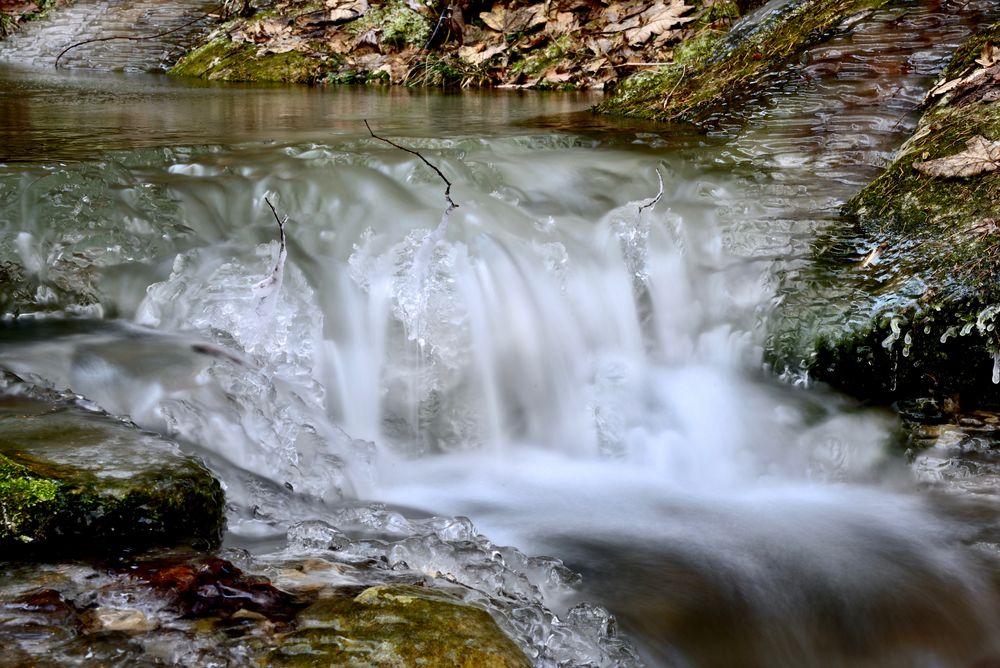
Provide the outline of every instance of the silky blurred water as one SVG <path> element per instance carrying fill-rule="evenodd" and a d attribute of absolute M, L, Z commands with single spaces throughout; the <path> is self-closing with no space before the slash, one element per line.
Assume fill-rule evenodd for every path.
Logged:
<path fill-rule="evenodd" d="M 884 11 L 814 50 L 740 119 L 717 117 L 708 131 L 590 117 L 588 96 L 198 85 L 158 78 L 0 69 L 0 260 L 18 264 L 32 284 L 34 305 L 0 325 L 0 365 L 33 382 L 71 389 L 206 458 L 224 480 L 230 505 L 228 544 L 256 555 L 297 554 L 324 545 L 345 561 L 381 557 L 395 568 L 442 575 L 479 591 L 538 665 L 786 666 L 967 666 L 998 659 L 994 513 L 965 496 L 947 497 L 924 490 L 892 444 L 896 418 L 809 384 L 780 382 L 762 363 L 768 319 L 787 294 L 810 289 L 800 275 L 817 234 L 833 222 L 838 207 L 883 167 L 914 124 L 916 106 L 949 52 L 993 6 L 927 2 Z M 448 216 L 441 180 L 417 158 L 367 135 L 365 118 L 379 134 L 418 150 L 450 179 L 457 208 Z M 254 289 L 279 263 L 278 230 L 265 196 L 287 220 L 287 257 L 276 290 Z M 800 313 L 803 330 L 848 308 L 834 301 Z"/>

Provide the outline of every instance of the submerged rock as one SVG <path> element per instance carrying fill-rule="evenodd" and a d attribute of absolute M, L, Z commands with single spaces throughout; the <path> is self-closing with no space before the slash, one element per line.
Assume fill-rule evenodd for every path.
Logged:
<path fill-rule="evenodd" d="M 673 52 L 671 62 L 662 68 L 637 74 L 625 80 L 612 96 L 595 107 L 598 112 L 657 120 L 698 122 L 734 98 L 761 91 L 797 55 L 807 47 L 829 36 L 840 26 L 861 12 L 885 5 L 888 0 L 790 0 L 783 2 L 772 2 L 736 26 L 728 34 L 715 30 L 705 30 Z"/>
<path fill-rule="evenodd" d="M 983 31 L 955 53 L 939 84 L 928 94 L 925 111 L 914 134 L 901 147 L 887 170 L 845 206 L 849 225 L 818 245 L 817 270 L 833 277 L 826 298 L 838 290 L 837 300 L 848 309 L 839 318 L 791 335 L 787 318 L 777 318 L 772 352 L 778 367 L 804 367 L 811 375 L 862 398 L 884 402 L 927 397 L 955 407 L 1000 406 L 1000 333 L 994 325 L 1000 308 L 1000 117 L 1000 23 Z M 793 350 L 808 351 L 806 357 L 795 361 Z M 786 303 L 785 311 L 799 308 Z"/>
<path fill-rule="evenodd" d="M 373 574 L 328 563 L 308 566 L 326 575 L 316 586 L 276 588 L 266 577 L 247 573 L 222 557 L 172 550 L 158 556 L 128 556 L 95 566 L 80 564 L 0 564 L 0 643 L 16 665 L 74 664 L 84 660 L 112 665 L 393 666 L 526 668 L 531 665 L 514 642 L 503 634 L 489 613 L 437 589 L 401 583 L 373 586 L 346 584 L 358 578 L 371 581 Z M 235 550 L 227 555 L 240 560 Z"/>
<path fill-rule="evenodd" d="M 90 410 L 78 398 L 28 387 L 9 374 L 0 377 L 0 550 L 5 556 L 27 554 L 44 557 L 57 553 L 60 558 L 124 548 L 191 543 L 208 546 L 219 543 L 224 522 L 224 496 L 220 485 L 200 462 L 183 454 L 175 444 L 96 410 Z"/>
<path fill-rule="evenodd" d="M 297 621 L 299 629 L 281 638 L 279 647 L 269 654 L 266 663 L 270 666 L 349 666 L 364 665 L 397 668 L 419 665 L 428 667 L 502 668 L 529 667 L 530 663 L 515 643 L 503 634 L 487 611 L 469 605 L 441 591 L 406 585 L 372 586 L 353 596 L 341 595 L 320 599 L 301 613 Z"/>

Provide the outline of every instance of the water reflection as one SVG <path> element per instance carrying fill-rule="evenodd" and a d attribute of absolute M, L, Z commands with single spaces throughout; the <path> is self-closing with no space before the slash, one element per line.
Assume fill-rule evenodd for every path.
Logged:
<path fill-rule="evenodd" d="M 282 141 L 328 141 L 332 135 L 358 132 L 364 118 L 385 133 L 436 136 L 505 133 L 535 117 L 544 117 L 550 129 L 578 128 L 580 116 L 572 116 L 598 102 L 598 94 L 501 91 L 442 92 L 396 87 L 314 87 L 276 84 L 270 85 L 219 84 L 200 80 L 179 80 L 164 76 L 119 74 L 115 75 L 29 69 L 0 65 L 0 162 L 91 159 L 105 150 L 206 143 L 233 144 L 265 138 Z M 590 117 L 594 130 L 645 125 Z"/>

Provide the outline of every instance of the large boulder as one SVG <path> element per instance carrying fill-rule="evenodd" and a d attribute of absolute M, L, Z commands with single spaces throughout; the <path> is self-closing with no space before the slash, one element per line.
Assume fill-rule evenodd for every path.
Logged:
<path fill-rule="evenodd" d="M 76 396 L 36 389 L 8 374 L 0 376 L 0 552 L 6 556 L 29 554 L 34 556 L 63 558 L 124 548 L 186 544 L 211 546 L 219 543 L 224 523 L 224 496 L 219 483 L 202 463 L 182 453 L 176 444 L 90 407 Z"/>

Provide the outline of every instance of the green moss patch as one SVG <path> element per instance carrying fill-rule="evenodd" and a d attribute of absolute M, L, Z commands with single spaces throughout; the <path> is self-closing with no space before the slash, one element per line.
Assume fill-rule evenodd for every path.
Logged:
<path fill-rule="evenodd" d="M 883 5 L 888 0 L 801 0 L 773 13 L 754 26 L 729 36 L 709 26 L 690 42 L 675 50 L 672 63 L 657 70 L 637 75 L 624 81 L 616 94 L 595 107 L 598 112 L 658 120 L 697 122 L 733 98 L 761 88 L 769 74 L 774 74 L 807 47 L 825 38 L 847 18 L 861 11 Z"/>
<path fill-rule="evenodd" d="M 234 41 L 227 38 L 217 38 L 192 51 L 171 68 L 170 73 L 177 76 L 198 77 L 222 81 L 313 83 L 327 72 L 333 62 L 293 50 L 282 53 L 268 52 L 252 44 Z"/>
<path fill-rule="evenodd" d="M 192 543 L 207 546 L 219 543 L 224 520 L 224 498 L 220 485 L 203 465 L 181 453 L 173 444 L 110 417 L 54 402 L 16 397 L 0 397 L 0 550 L 6 555 L 30 553 L 43 558 L 55 548 L 61 557 L 115 549 Z"/>

